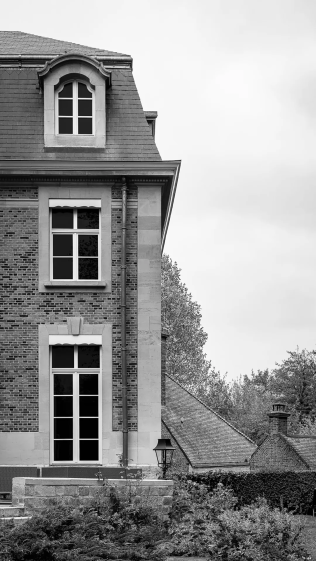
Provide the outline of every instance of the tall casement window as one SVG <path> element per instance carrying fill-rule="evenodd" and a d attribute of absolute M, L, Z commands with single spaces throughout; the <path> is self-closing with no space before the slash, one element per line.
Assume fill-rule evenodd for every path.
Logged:
<path fill-rule="evenodd" d="M 56 96 L 56 109 L 55 113 L 56 117 L 56 134 L 63 135 L 94 135 L 94 93 L 91 87 L 80 81 L 72 81 L 62 85 L 57 91 Z"/>
<path fill-rule="evenodd" d="M 76 281 L 85 280 L 91 281 L 100 279 L 101 264 L 100 263 L 101 245 L 100 226 L 100 208 L 92 208 L 82 207 L 67 208 L 57 207 L 50 208 L 51 232 L 51 243 L 50 262 L 51 280 L 72 280 Z M 74 201 L 71 204 L 84 205 L 86 202 Z M 62 205 L 61 201 L 57 200 L 56 204 Z M 50 206 L 54 206 L 54 201 L 51 201 Z M 94 201 L 92 205 L 97 206 L 97 202 Z M 86 201 L 87 206 L 90 201 Z"/>
<path fill-rule="evenodd" d="M 51 402 L 52 448 L 53 462 L 95 463 L 100 461 L 101 456 L 100 444 L 101 420 L 101 396 L 100 345 L 52 345 L 51 350 Z"/>

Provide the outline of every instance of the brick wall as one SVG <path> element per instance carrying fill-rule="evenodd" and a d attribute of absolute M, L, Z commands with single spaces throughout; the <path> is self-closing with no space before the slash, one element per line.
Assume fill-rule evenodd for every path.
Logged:
<path fill-rule="evenodd" d="M 296 453 L 282 437 L 281 435 L 276 434 L 268 436 L 253 454 L 250 461 L 250 470 L 282 471 L 303 471 L 308 469 Z"/>
<path fill-rule="evenodd" d="M 121 430 L 122 416 L 121 404 L 120 299 L 121 231 L 121 208 L 112 208 L 112 290 L 110 294 L 70 292 L 38 293 L 38 208 L 2 208 L 0 199 L 0 268 L 1 274 L 0 301 L 0 336 L 1 340 L 0 375 L 0 431 L 23 432 L 38 431 L 38 325 L 45 323 L 66 323 L 68 317 L 81 315 L 87 323 L 100 323 L 111 322 L 113 326 L 113 430 Z M 137 207 L 128 207 L 127 259 L 127 353 L 129 430 L 137 430 Z M 37 188 L 14 185 L 0 187 L 0 198 L 37 198 Z M 137 199 L 137 189 L 133 188 L 128 191 L 128 199 Z M 113 188 L 112 196 L 116 199 L 120 198 L 120 188 Z"/>

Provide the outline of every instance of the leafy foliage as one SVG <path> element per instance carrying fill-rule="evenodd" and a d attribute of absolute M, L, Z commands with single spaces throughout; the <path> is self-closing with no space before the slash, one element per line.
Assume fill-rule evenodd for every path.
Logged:
<path fill-rule="evenodd" d="M 288 356 L 274 371 L 274 377 L 272 387 L 274 393 L 283 398 L 291 409 L 297 413 L 299 422 L 302 424 L 308 419 L 315 420 L 316 414 L 316 355 L 315 351 L 309 351 L 304 348 L 301 352 L 298 348 L 294 352 L 289 351 Z"/>
<path fill-rule="evenodd" d="M 163 255 L 161 284 L 162 294 L 162 320 L 163 328 L 168 332 L 166 364 L 167 373 L 173 377 L 200 398 L 208 405 L 215 408 L 219 413 L 226 415 L 230 407 L 229 388 L 225 378 L 221 376 L 207 359 L 203 349 L 208 337 L 201 324 L 201 309 L 199 304 L 193 300 L 186 286 L 181 280 L 181 271 L 168 255 Z"/>
<path fill-rule="evenodd" d="M 251 505 L 238 507 L 238 500 L 230 489 L 219 483 L 210 493 L 210 486 L 180 475 L 176 482 L 170 522 L 164 522 L 150 502 L 150 498 L 135 494 L 135 489 L 128 485 L 123 495 L 113 486 L 106 486 L 90 504 L 74 508 L 68 505 L 51 506 L 21 526 L 14 528 L 0 527 L 0 561 L 98 561 L 111 559 L 137 561 L 145 560 L 162 561 L 169 555 L 201 555 L 221 561 L 260 561 L 264 559 L 273 559 L 277 561 L 296 561 L 306 559 L 306 552 L 302 546 L 300 525 L 290 514 L 270 509 L 264 498 Z"/>
<path fill-rule="evenodd" d="M 303 560 L 309 558 L 302 542 L 302 529 L 299 521 L 289 514 L 269 507 L 266 500 L 262 498 L 251 504 L 236 509 L 237 501 L 232 491 L 220 484 L 210 494 L 206 485 L 180 478 L 176 491 L 173 509 L 173 519 L 169 531 L 173 548 L 173 555 L 203 555 L 221 561 L 262 561 L 268 559 L 283 561 Z"/>
<path fill-rule="evenodd" d="M 314 492 L 316 485 L 316 472 L 307 471 L 303 472 L 247 472 L 243 473 L 225 472 L 211 472 L 200 474 L 187 474 L 187 479 L 193 483 L 203 484 L 207 486 L 208 492 L 212 493 L 219 483 L 232 490 L 238 501 L 238 506 L 248 505 L 259 498 L 264 497 L 267 501 L 270 507 L 275 508 L 285 507 L 294 512 L 308 513 L 312 508 Z"/>
<path fill-rule="evenodd" d="M 9 531 L 6 527 L 0 529 L 0 561 L 74 561 L 100 561 L 106 559 L 127 559 L 135 561 L 145 559 L 156 559 L 156 548 L 158 541 L 166 536 L 166 530 L 163 521 L 151 504 L 149 498 L 131 497 L 131 486 L 126 486 L 126 494 L 118 493 L 115 487 L 106 487 L 100 490 L 99 495 L 87 505 L 82 505 L 77 508 L 61 504 L 50 507 L 33 517 L 24 524 Z"/>
<path fill-rule="evenodd" d="M 253 370 L 250 376 L 244 376 L 231 384 L 231 398 L 232 406 L 229 415 L 230 421 L 241 431 L 258 443 L 268 434 L 269 422 L 267 414 L 271 409 L 275 397 L 272 391 L 272 384 L 273 378 L 271 374 L 268 370 L 262 371 L 259 370 L 256 374 Z"/>

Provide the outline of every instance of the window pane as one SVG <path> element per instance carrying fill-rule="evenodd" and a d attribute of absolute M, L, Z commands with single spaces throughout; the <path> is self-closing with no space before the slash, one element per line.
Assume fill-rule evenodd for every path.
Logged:
<path fill-rule="evenodd" d="M 63 116 L 70 117 L 73 115 L 73 102 L 72 100 L 64 99 L 63 100 L 59 100 L 59 116 Z"/>
<path fill-rule="evenodd" d="M 92 125 L 92 118 L 78 118 L 78 134 L 89 135 L 87 134 L 92 134 L 93 130 Z"/>
<path fill-rule="evenodd" d="M 62 439 L 73 438 L 73 419 L 71 418 L 66 419 L 62 418 L 60 418 L 54 419 L 54 438 Z"/>
<path fill-rule="evenodd" d="M 82 396 L 84 394 L 87 395 L 98 395 L 98 375 L 86 374 L 80 374 L 79 379 L 79 392 Z"/>
<path fill-rule="evenodd" d="M 62 117 L 63 118 L 59 118 L 59 134 L 73 134 L 73 120 L 72 118 L 68 118 Z"/>
<path fill-rule="evenodd" d="M 81 440 L 80 443 L 80 455 L 79 457 L 81 461 L 98 461 L 98 440 Z"/>
<path fill-rule="evenodd" d="M 92 100 L 78 100 L 78 116 L 81 117 L 85 116 L 90 117 L 92 117 Z"/>
<path fill-rule="evenodd" d="M 52 368 L 74 368 L 74 346 L 68 345 L 64 345 L 60 346 L 52 346 Z M 73 392 L 68 392 L 71 393 Z"/>
<path fill-rule="evenodd" d="M 99 227 L 99 210 L 97 209 L 78 209 L 77 214 L 78 212 L 78 229 L 98 229 Z"/>
<path fill-rule="evenodd" d="M 71 83 L 67 83 L 69 84 L 65 84 L 62 90 L 58 93 L 59 98 L 69 98 L 73 97 L 73 84 Z"/>
<path fill-rule="evenodd" d="M 63 375 L 61 374 L 55 374 L 54 377 L 54 394 L 57 395 L 72 395 L 73 393 L 73 378 L 72 374 Z M 54 348 L 58 348 L 60 347 L 56 347 Z"/>
<path fill-rule="evenodd" d="M 54 417 L 72 417 L 73 415 L 73 397 L 71 396 L 55 396 L 54 399 Z M 90 399 L 92 398 L 87 398 Z"/>
<path fill-rule="evenodd" d="M 78 272 L 79 280 L 97 280 L 98 278 L 98 259 L 96 258 L 79 258 L 79 263 Z"/>
<path fill-rule="evenodd" d="M 71 235 L 56 234 L 54 235 L 53 236 L 53 256 L 72 256 L 73 254 L 73 236 Z"/>
<path fill-rule="evenodd" d="M 78 244 L 79 256 L 83 256 L 96 257 L 98 256 L 98 235 L 79 235 L 78 238 Z"/>
<path fill-rule="evenodd" d="M 78 85 L 78 97 L 81 98 L 92 98 L 92 93 L 90 92 L 85 84 L 79 82 Z"/>
<path fill-rule="evenodd" d="M 100 366 L 99 356 L 100 356 L 99 350 L 99 346 L 93 345 L 80 345 L 78 348 L 78 368 L 99 368 Z M 95 392 L 87 392 L 90 393 L 98 393 L 97 391 Z M 91 379 L 91 374 L 87 376 Z M 87 393 L 85 392 L 80 392 L 81 393 Z"/>
<path fill-rule="evenodd" d="M 57 461 L 73 461 L 73 441 L 71 440 L 62 440 L 60 441 L 54 441 L 54 460 Z"/>
<path fill-rule="evenodd" d="M 59 258 L 59 257 L 53 259 L 53 278 L 54 280 L 63 279 L 72 279 L 73 277 L 73 259 L 71 258 Z"/>
<path fill-rule="evenodd" d="M 81 418 L 79 428 L 80 432 L 79 437 L 82 438 L 98 438 L 98 418 L 91 419 L 89 418 L 85 419 Z"/>
<path fill-rule="evenodd" d="M 69 209 L 52 209 L 52 228 L 57 228 L 64 229 L 73 228 L 73 210 Z"/>
<path fill-rule="evenodd" d="M 79 416 L 82 417 L 97 417 L 98 415 L 98 398 L 97 396 L 93 397 L 84 396 L 80 396 L 79 399 Z M 62 398 L 65 399 L 70 399 L 68 398 Z M 56 398 L 59 399 L 63 399 L 61 398 Z"/>

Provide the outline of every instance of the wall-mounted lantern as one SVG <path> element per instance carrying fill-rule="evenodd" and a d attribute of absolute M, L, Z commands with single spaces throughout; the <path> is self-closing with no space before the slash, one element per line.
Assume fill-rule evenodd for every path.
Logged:
<path fill-rule="evenodd" d="M 169 469 L 172 463 L 173 455 L 175 449 L 172 445 L 170 439 L 158 439 L 158 442 L 156 446 L 153 450 L 155 451 L 157 459 L 158 465 L 162 470 L 162 478 L 165 479 L 167 470 Z"/>

